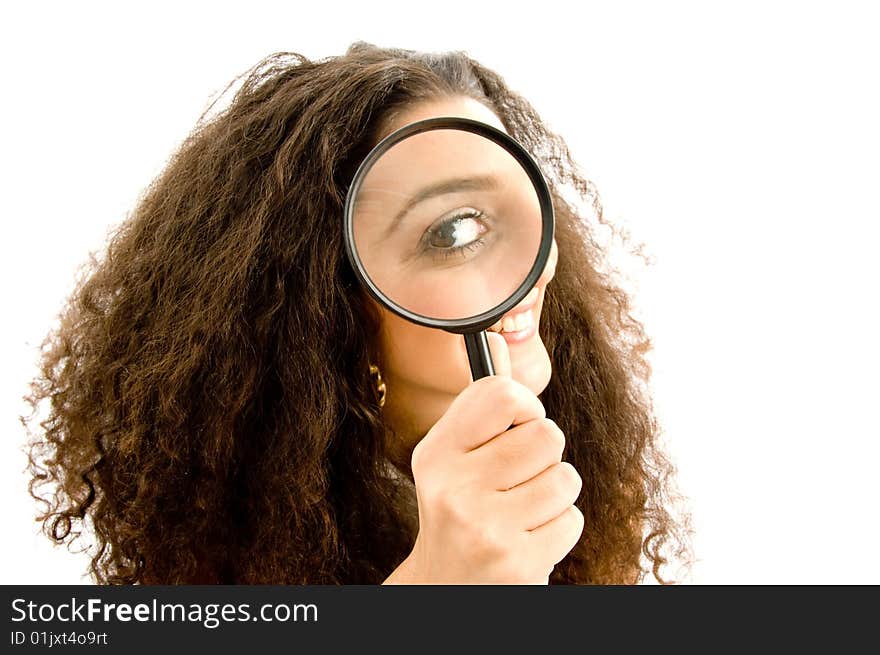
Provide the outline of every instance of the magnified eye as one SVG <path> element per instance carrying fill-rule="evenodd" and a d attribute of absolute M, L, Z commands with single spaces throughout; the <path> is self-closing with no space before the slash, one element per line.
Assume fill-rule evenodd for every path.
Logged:
<path fill-rule="evenodd" d="M 423 252 L 443 260 L 458 254 L 466 255 L 465 251 L 472 251 L 482 247 L 484 242 L 483 237 L 488 230 L 483 213 L 476 209 L 468 208 L 456 210 L 451 216 L 445 216 L 425 232 Z"/>

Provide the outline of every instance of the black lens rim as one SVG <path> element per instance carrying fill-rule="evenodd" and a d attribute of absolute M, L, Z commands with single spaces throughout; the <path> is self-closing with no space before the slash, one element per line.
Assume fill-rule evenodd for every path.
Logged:
<path fill-rule="evenodd" d="M 371 150 L 359 166 L 346 195 L 344 210 L 344 235 L 346 254 L 355 273 L 370 295 L 397 315 L 419 325 L 436 328 L 459 334 L 475 332 L 488 328 L 514 307 L 531 291 L 543 272 L 551 250 L 554 235 L 555 219 L 552 197 L 546 180 L 540 167 L 528 151 L 511 136 L 489 124 L 463 117 L 443 116 L 417 121 L 404 126 L 385 137 Z M 417 134 L 438 129 L 458 129 L 488 138 L 503 148 L 517 160 L 527 173 L 538 196 L 542 217 L 542 231 L 541 240 L 536 258 L 527 276 L 510 297 L 490 310 L 474 316 L 457 319 L 440 319 L 419 314 L 399 305 L 383 293 L 372 281 L 366 271 L 356 249 L 353 230 L 353 215 L 354 201 L 367 174 L 377 160 L 392 147 L 404 139 Z"/>

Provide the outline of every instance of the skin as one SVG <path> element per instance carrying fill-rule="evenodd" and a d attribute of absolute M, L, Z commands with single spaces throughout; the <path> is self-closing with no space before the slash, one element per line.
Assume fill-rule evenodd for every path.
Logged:
<path fill-rule="evenodd" d="M 383 357 L 382 376 L 386 386 L 386 400 L 383 410 L 384 421 L 392 428 L 393 438 L 388 445 L 390 460 L 403 470 L 407 470 L 415 446 L 448 409 L 455 398 L 472 382 L 463 336 L 436 329 L 420 326 L 398 316 L 370 298 L 378 309 L 381 319 L 380 343 Z M 459 116 L 479 120 L 507 132 L 498 117 L 482 103 L 467 97 L 452 97 L 417 104 L 398 114 L 382 136 L 414 121 L 437 116 Z M 551 361 L 537 329 L 534 337 L 525 343 L 509 344 L 510 376 L 537 395 L 546 388 L 552 373 Z M 538 325 L 547 285 L 553 277 L 558 257 L 558 250 L 555 240 L 546 266 L 536 285 L 539 296 L 533 311 Z"/>

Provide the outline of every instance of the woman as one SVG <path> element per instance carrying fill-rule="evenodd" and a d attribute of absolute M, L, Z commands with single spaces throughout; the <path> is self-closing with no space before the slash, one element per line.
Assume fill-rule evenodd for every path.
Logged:
<path fill-rule="evenodd" d="M 48 399 L 51 413 L 31 434 L 32 495 L 50 485 L 43 522 L 52 539 L 70 542 L 90 523 L 97 540 L 90 570 L 99 583 L 377 584 L 384 582 L 634 583 L 650 569 L 661 582 L 668 552 L 682 556 L 688 547 L 666 507 L 670 466 L 656 446 L 657 427 L 640 385 L 650 374 L 644 356 L 650 342 L 629 314 L 629 298 L 600 271 L 603 254 L 592 237 L 592 227 L 559 193 L 568 184 L 602 214 L 591 185 L 577 174 L 562 139 L 549 132 L 529 103 L 506 87 L 501 77 L 461 53 L 432 55 L 355 43 L 344 56 L 317 61 L 279 52 L 250 70 L 228 108 L 197 125 L 70 298 L 59 327 L 47 339 L 41 371 L 29 399 L 34 407 Z M 416 119 L 456 114 L 487 122 L 508 132 L 540 160 L 553 192 L 557 225 L 552 257 L 536 287 L 538 332 L 528 345 L 509 345 L 501 334 L 489 334 L 500 374 L 471 384 L 460 336 L 405 322 L 365 295 L 344 255 L 341 206 L 357 165 L 382 136 Z M 501 422 L 519 424 L 497 439 L 462 417 L 489 416 Z M 516 540 L 503 539 L 502 520 L 519 519 Z M 498 463 L 528 462 L 514 472 Z M 543 527 L 547 538 L 525 541 Z M 491 487 L 505 473 L 505 487 Z"/>

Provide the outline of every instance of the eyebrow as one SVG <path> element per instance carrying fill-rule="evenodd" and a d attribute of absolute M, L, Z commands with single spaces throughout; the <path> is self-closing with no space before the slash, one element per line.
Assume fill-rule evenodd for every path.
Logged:
<path fill-rule="evenodd" d="M 416 205 L 430 198 L 460 191 L 485 190 L 497 189 L 499 185 L 498 179 L 491 175 L 482 176 L 446 179 L 421 189 L 413 196 L 393 219 L 383 234 L 383 239 L 388 237 L 397 227 L 408 212 Z"/>

